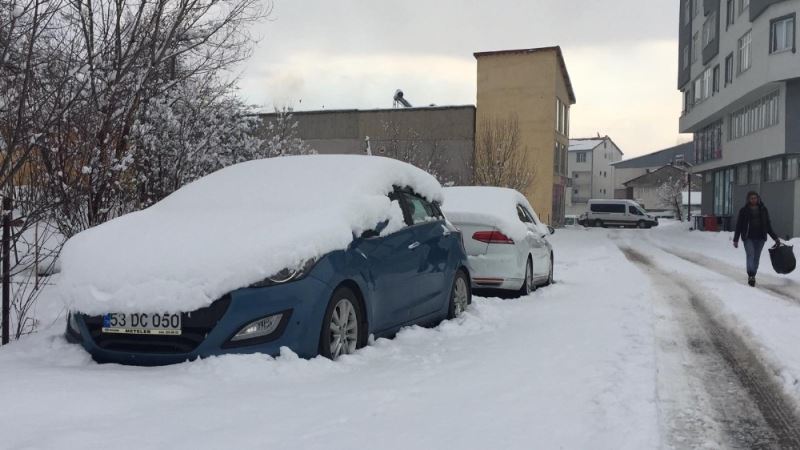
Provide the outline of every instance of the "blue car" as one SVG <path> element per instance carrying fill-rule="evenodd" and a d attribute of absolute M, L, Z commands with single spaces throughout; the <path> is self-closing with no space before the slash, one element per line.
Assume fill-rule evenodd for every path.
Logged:
<path fill-rule="evenodd" d="M 370 335 L 390 338 L 402 327 L 415 324 L 429 326 L 459 316 L 471 302 L 469 267 L 460 232 L 446 220 L 437 201 L 423 197 L 408 186 L 394 185 L 388 195 L 390 202 L 402 211 L 398 224 L 386 219 L 355 235 L 347 247 L 305 261 L 300 267 L 285 269 L 245 287 L 233 289 L 208 305 L 191 311 L 144 313 L 138 311 L 93 313 L 71 312 L 67 321 L 66 336 L 69 341 L 81 344 L 97 361 L 139 365 L 163 365 L 228 353 L 260 353 L 277 356 L 283 346 L 306 358 L 321 355 L 334 360 L 365 346 Z"/>

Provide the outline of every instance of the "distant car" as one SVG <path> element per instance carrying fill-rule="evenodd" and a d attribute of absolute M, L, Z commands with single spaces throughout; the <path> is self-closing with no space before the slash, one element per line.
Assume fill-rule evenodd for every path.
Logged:
<path fill-rule="evenodd" d="M 472 272 L 472 287 L 516 291 L 525 295 L 535 290 L 538 286 L 552 284 L 554 253 L 547 236 L 555 231 L 542 223 L 526 198 L 516 190 L 490 187 L 454 187 L 445 189 L 445 201 L 443 206 L 446 216 L 462 233 Z"/>
<path fill-rule="evenodd" d="M 622 199 L 614 200 L 606 200 L 589 200 L 587 212 L 580 216 L 579 223 L 584 226 L 595 227 L 615 226 L 645 228 L 650 228 L 658 225 L 658 219 L 648 212 L 633 200 Z"/>
<path fill-rule="evenodd" d="M 67 322 L 66 338 L 83 346 L 97 361 L 144 365 L 160 365 L 227 353 L 261 353 L 277 356 L 283 346 L 303 357 L 324 356 L 335 360 L 365 345 L 369 335 L 389 337 L 406 324 L 434 324 L 460 315 L 471 301 L 470 272 L 460 233 L 445 218 L 440 209 L 441 187 L 432 176 L 408 164 L 382 157 L 314 155 L 252 161 L 227 168 L 188 185 L 148 209 L 122 217 L 77 235 L 66 244 L 63 254 L 62 287 L 72 309 Z"/>
<path fill-rule="evenodd" d="M 578 216 L 574 215 L 565 215 L 564 221 L 564 225 L 567 226 L 573 226 L 578 225 Z"/>

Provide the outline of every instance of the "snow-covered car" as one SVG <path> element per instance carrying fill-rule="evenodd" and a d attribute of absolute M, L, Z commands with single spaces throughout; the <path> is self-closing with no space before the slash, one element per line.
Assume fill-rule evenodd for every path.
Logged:
<path fill-rule="evenodd" d="M 471 301 L 470 275 L 460 233 L 444 217 L 438 205 L 443 197 L 441 185 L 431 175 L 408 164 L 382 157 L 313 155 L 276 158 L 242 163 L 222 170 L 187 185 L 150 208 L 124 216 L 79 234 L 68 241 L 63 250 L 60 290 L 70 309 L 66 334 L 71 341 L 81 343 L 97 361 L 147 365 L 166 364 L 226 353 L 262 353 L 276 356 L 284 346 L 303 357 L 323 356 L 335 359 L 366 345 L 368 336 L 389 337 L 404 325 L 431 324 L 459 315 Z"/>
<path fill-rule="evenodd" d="M 553 269 L 554 253 L 547 236 L 555 231 L 542 223 L 526 198 L 516 190 L 491 187 L 454 187 L 445 189 L 445 201 L 443 206 L 446 216 L 462 233 L 472 272 L 473 288 L 481 288 L 517 291 L 525 295 L 535 290 L 538 286 L 551 284 L 553 280 Z"/>

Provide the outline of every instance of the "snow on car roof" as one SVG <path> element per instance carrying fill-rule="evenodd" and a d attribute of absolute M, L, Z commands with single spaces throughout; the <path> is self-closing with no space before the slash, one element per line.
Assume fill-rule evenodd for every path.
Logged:
<path fill-rule="evenodd" d="M 387 195 L 396 186 L 409 187 L 431 201 L 442 201 L 441 185 L 431 175 L 406 163 L 384 157 L 349 155 L 311 155 L 284 157 L 246 162 L 226 168 L 187 185 L 150 208 L 126 215 L 78 234 L 66 242 L 62 254 L 61 294 L 72 309 L 89 314 L 112 312 L 170 312 L 191 311 L 208 305 L 228 292 L 257 282 L 286 268 L 298 266 L 305 261 L 348 246 L 356 234 L 392 217 L 393 210 Z"/>
<path fill-rule="evenodd" d="M 518 240 L 523 239 L 528 231 L 527 227 L 520 221 L 516 208 L 518 204 L 525 206 L 534 216 L 537 222 L 541 223 L 538 217 L 525 196 L 516 190 L 505 188 L 478 186 L 468 187 L 450 187 L 444 189 L 445 198 L 442 208 L 447 218 L 455 223 L 479 223 L 496 227 L 502 232 L 513 239 Z"/>

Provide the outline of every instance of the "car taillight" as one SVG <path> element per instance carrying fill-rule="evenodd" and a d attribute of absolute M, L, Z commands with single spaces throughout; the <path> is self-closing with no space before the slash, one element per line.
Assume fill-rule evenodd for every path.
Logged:
<path fill-rule="evenodd" d="M 490 244 L 514 244 L 514 241 L 504 234 L 498 231 L 479 231 L 474 233 L 472 237 L 474 240 Z"/>

